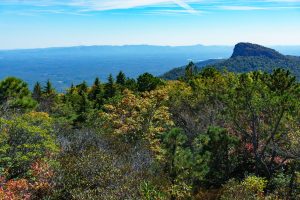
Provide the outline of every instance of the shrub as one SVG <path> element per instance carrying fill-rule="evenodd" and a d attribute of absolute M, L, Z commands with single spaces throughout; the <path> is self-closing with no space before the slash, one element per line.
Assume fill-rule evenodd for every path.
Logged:
<path fill-rule="evenodd" d="M 253 176 L 249 176 L 240 184 L 245 187 L 245 189 L 249 190 L 257 194 L 262 194 L 265 188 L 266 188 L 267 182 L 264 178 Z"/>
<path fill-rule="evenodd" d="M 220 199 L 223 200 L 238 200 L 260 200 L 264 199 L 263 190 L 265 189 L 267 181 L 263 178 L 258 177 L 254 176 L 248 176 L 244 181 L 240 182 L 236 180 L 232 179 L 227 182 L 223 187 L 223 191 Z"/>
<path fill-rule="evenodd" d="M 161 200 L 165 200 L 167 199 L 166 195 L 162 192 L 156 187 L 151 183 L 149 182 L 143 181 L 140 187 L 140 188 L 142 199 L 147 200 L 157 200 L 157 199 Z"/>
<path fill-rule="evenodd" d="M 0 118 L 0 172 L 5 174 L 7 179 L 18 178 L 26 178 L 30 177 L 31 173 L 30 169 L 32 164 L 39 160 L 46 160 L 52 157 L 58 150 L 55 140 L 52 136 L 51 122 L 51 118 L 45 113 L 40 113 L 32 112 L 18 117 L 14 117 L 10 120 Z"/>

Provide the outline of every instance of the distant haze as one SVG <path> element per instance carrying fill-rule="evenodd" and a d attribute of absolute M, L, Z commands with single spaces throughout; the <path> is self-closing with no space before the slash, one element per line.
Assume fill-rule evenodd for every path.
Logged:
<path fill-rule="evenodd" d="M 44 84 L 49 78 L 60 92 L 73 83 L 77 84 L 85 80 L 91 84 L 97 75 L 104 83 L 111 72 L 114 76 L 121 70 L 128 76 L 134 78 L 143 73 L 148 72 L 158 76 L 168 71 L 173 68 L 185 65 L 190 61 L 196 62 L 213 58 L 228 58 L 232 54 L 233 46 L 204 46 L 200 45 L 175 47 L 165 46 L 133 45 L 125 46 L 85 46 L 58 48 L 19 50 L 0 51 L 0 79 L 9 76 L 15 76 L 23 79 L 29 83 L 31 88 L 36 80 Z M 300 46 L 278 46 L 273 48 L 284 54 L 295 55 L 300 55 Z"/>

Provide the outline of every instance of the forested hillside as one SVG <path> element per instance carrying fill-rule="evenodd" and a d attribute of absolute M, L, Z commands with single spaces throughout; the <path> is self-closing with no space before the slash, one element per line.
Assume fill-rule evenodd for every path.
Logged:
<path fill-rule="evenodd" d="M 300 80 L 300 57 L 294 56 L 286 56 L 281 54 L 275 50 L 258 45 L 249 43 L 238 43 L 235 47 L 231 57 L 228 59 L 222 60 L 209 60 L 202 62 L 194 64 L 196 70 L 201 70 L 202 68 L 210 66 L 216 68 L 220 70 L 227 70 L 227 71 L 240 73 L 261 70 L 265 72 L 271 73 L 274 69 L 279 68 L 283 68 L 290 71 Z M 181 67 L 170 71 L 164 74 L 162 78 L 169 80 L 175 80 L 184 75 L 185 67 Z"/>
<path fill-rule="evenodd" d="M 171 70 L 162 75 L 161 78 L 168 80 L 175 80 L 179 78 L 184 76 L 185 74 L 185 67 L 179 67 Z M 199 71 L 203 68 L 208 65 L 213 65 L 219 63 L 223 61 L 225 61 L 225 59 L 209 59 L 204 61 L 198 62 L 192 65 L 195 65 L 195 70 Z"/>
<path fill-rule="evenodd" d="M 213 68 L 206 68 L 196 73 L 190 64 L 185 71 L 183 78 L 177 81 L 164 81 L 147 73 L 141 75 L 136 79 L 130 79 L 121 71 L 117 77 L 109 76 L 104 84 L 97 77 L 91 86 L 84 82 L 69 87 L 66 93 L 57 93 L 50 80 L 44 85 L 36 83 L 33 91 L 29 91 L 27 83 L 17 78 L 10 77 L 0 81 L 0 200 L 39 199 L 74 199 L 78 200 L 99 199 L 130 199 L 161 200 L 218 199 L 222 200 L 241 199 L 265 200 L 270 199 L 300 199 L 300 84 L 290 72 L 283 69 L 274 69 L 272 73 L 257 71 L 237 74 L 230 72 L 220 72 Z"/>

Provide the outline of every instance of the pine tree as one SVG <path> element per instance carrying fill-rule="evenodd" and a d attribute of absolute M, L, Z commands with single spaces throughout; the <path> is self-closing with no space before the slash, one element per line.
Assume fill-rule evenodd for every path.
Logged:
<path fill-rule="evenodd" d="M 142 92 L 154 90 L 158 85 L 162 84 L 161 80 L 159 78 L 155 77 L 151 74 L 147 73 L 143 73 L 145 74 L 140 75 L 137 80 L 138 91 Z"/>
<path fill-rule="evenodd" d="M 88 89 L 88 85 L 87 85 L 86 81 L 83 81 L 82 83 L 76 86 L 78 90 L 79 95 L 80 94 L 85 93 L 87 93 Z"/>
<path fill-rule="evenodd" d="M 26 83 L 20 79 L 18 79 L 13 77 L 9 77 L 0 82 L 0 106 L 1 108 L 1 104 L 5 104 L 9 107 L 20 108 L 32 108 L 36 106 L 36 101 L 33 100 L 29 89 L 27 83 Z"/>
<path fill-rule="evenodd" d="M 50 112 L 50 111 L 54 105 L 56 100 L 56 94 L 55 90 L 52 85 L 52 83 L 48 80 L 45 87 L 43 88 L 42 93 L 42 97 L 39 106 L 39 110 L 43 112 Z"/>
<path fill-rule="evenodd" d="M 88 97 L 87 93 L 83 92 L 79 95 L 78 109 L 77 111 L 78 117 L 76 121 L 80 123 L 85 122 L 87 121 L 88 117 L 91 112 L 92 105 L 88 98 Z"/>
<path fill-rule="evenodd" d="M 137 91 L 137 84 L 136 80 L 132 78 L 128 78 L 125 83 L 125 87 L 130 90 L 133 91 Z"/>
<path fill-rule="evenodd" d="M 44 94 L 49 95 L 55 94 L 55 89 L 53 87 L 51 82 L 49 81 L 51 80 L 48 80 L 45 87 L 43 92 Z"/>
<path fill-rule="evenodd" d="M 102 88 L 101 83 L 99 78 L 97 77 L 95 80 L 93 85 L 89 94 L 89 98 L 92 100 L 96 100 L 98 95 L 102 94 L 103 90 L 102 92 Z"/>
<path fill-rule="evenodd" d="M 194 75 L 195 75 L 196 71 L 196 67 L 194 63 L 192 62 L 191 62 L 186 66 L 185 73 L 185 79 L 187 80 L 191 80 Z"/>
<path fill-rule="evenodd" d="M 105 92 L 104 96 L 105 98 L 109 98 L 113 97 L 116 93 L 116 88 L 114 82 L 114 80 L 112 74 L 110 74 L 108 78 L 108 81 L 105 85 Z"/>
<path fill-rule="evenodd" d="M 103 102 L 103 89 L 99 78 L 97 77 L 95 80 L 93 85 L 89 94 L 89 99 L 93 101 L 94 101 L 94 108 L 98 108 L 98 110 L 101 106 Z"/>
<path fill-rule="evenodd" d="M 42 96 L 42 90 L 41 86 L 39 82 L 36 82 L 35 87 L 34 85 L 33 95 L 32 95 L 35 100 L 40 101 Z"/>
<path fill-rule="evenodd" d="M 74 93 L 76 89 L 74 86 L 74 84 L 72 83 L 70 88 L 67 93 L 68 94 L 72 94 L 70 95 L 74 94 Z"/>
<path fill-rule="evenodd" d="M 120 71 L 116 78 L 117 78 L 116 83 L 122 86 L 124 86 L 126 81 L 126 77 L 124 73 L 121 71 Z"/>
<path fill-rule="evenodd" d="M 100 86 L 101 83 L 99 77 L 96 77 L 96 78 L 94 82 L 94 86 Z"/>

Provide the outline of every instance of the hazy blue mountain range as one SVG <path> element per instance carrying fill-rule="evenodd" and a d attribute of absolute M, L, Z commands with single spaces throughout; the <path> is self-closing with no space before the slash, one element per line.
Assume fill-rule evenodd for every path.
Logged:
<path fill-rule="evenodd" d="M 289 70 L 300 80 L 300 57 L 296 56 L 284 55 L 273 49 L 265 47 L 260 45 L 248 43 L 238 43 L 234 48 L 233 52 L 230 58 L 226 59 L 216 59 L 199 62 L 195 63 L 198 70 L 208 66 L 217 68 L 221 70 L 225 69 L 229 71 L 236 72 L 247 72 L 256 70 L 260 70 L 268 72 L 272 72 L 273 69 L 281 67 Z M 185 67 L 183 66 L 169 71 L 162 75 L 161 77 L 169 80 L 176 79 L 184 75 L 185 71 Z M 294 54 L 299 55 L 296 51 Z M 282 51 L 285 48 L 281 47 Z M 291 50 L 288 52 L 293 53 Z"/>
<path fill-rule="evenodd" d="M 0 51 L 0 79 L 9 76 L 15 76 L 23 79 L 29 83 L 32 88 L 35 80 L 43 83 L 50 79 L 56 88 L 61 91 L 72 83 L 76 84 L 85 80 L 90 84 L 97 75 L 102 81 L 106 81 L 107 76 L 111 73 L 115 75 L 121 70 L 129 76 L 134 78 L 143 73 L 148 72 L 158 76 L 176 67 L 186 65 L 189 61 L 198 62 L 202 66 L 201 61 L 219 58 L 227 58 L 231 56 L 233 46 L 205 46 L 201 45 L 176 47 L 164 46 L 134 45 L 129 45 L 125 46 L 84 46 L 57 48 L 14 50 L 4 50 Z M 300 46 L 277 46 L 278 50 L 282 53 L 296 55 L 300 55 Z M 209 61 L 205 61 L 204 64 L 213 64 Z"/>
<path fill-rule="evenodd" d="M 32 86 L 34 81 L 46 82 L 48 78 L 53 82 L 54 86 L 60 90 L 71 85 L 72 82 L 76 84 L 85 80 L 90 83 L 98 76 L 102 81 L 106 81 L 108 75 L 111 73 L 115 75 L 121 70 L 128 76 L 134 78 L 143 73 L 148 72 L 155 75 L 159 75 L 175 67 L 185 65 L 189 60 L 198 61 L 213 58 L 222 58 L 230 56 L 232 49 L 230 46 L 203 46 L 199 45 L 193 46 L 171 47 L 167 46 L 151 46 L 143 45 L 129 46 L 85 46 L 62 48 L 32 49 L 28 50 L 22 50 L 0 51 L 0 79 L 9 76 L 16 76 L 21 78 L 28 82 Z"/>

